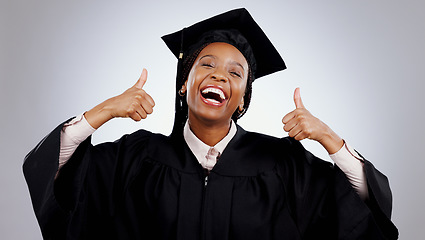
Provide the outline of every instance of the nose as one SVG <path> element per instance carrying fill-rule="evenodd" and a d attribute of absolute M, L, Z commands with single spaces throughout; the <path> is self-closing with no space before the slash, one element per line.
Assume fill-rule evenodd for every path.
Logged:
<path fill-rule="evenodd" d="M 228 79 L 224 71 L 220 69 L 217 69 L 212 73 L 211 78 L 217 81 L 226 82 L 228 81 Z"/>

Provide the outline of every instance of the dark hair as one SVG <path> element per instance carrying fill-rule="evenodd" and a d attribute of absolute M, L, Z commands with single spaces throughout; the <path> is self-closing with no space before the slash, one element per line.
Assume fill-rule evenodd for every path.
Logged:
<path fill-rule="evenodd" d="M 251 67 L 251 63 L 247 60 L 249 67 L 248 72 L 247 83 L 244 96 L 244 105 L 243 107 L 244 109 L 241 113 L 238 108 L 233 114 L 232 118 L 235 122 L 245 114 L 250 104 L 252 92 L 252 83 L 254 80 L 254 78 Z M 184 84 L 187 79 L 191 69 L 200 52 L 211 43 L 206 43 L 194 51 L 188 56 L 184 60 L 182 66 L 182 71 L 181 78 L 179 81 L 179 85 L 180 87 Z M 184 125 L 184 123 L 187 119 L 188 110 L 188 106 L 186 101 L 186 97 L 184 95 L 183 97 L 179 96 L 180 101 L 180 105 L 181 117 L 180 121 L 182 121 L 180 124 Z"/>

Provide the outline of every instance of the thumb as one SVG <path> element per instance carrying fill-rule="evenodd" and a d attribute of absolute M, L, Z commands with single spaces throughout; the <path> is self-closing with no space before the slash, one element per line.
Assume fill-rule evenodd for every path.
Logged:
<path fill-rule="evenodd" d="M 140 78 L 138 80 L 134 86 L 135 87 L 139 89 L 142 89 L 147 80 L 147 70 L 144 68 L 142 71 Z"/>
<path fill-rule="evenodd" d="M 302 101 L 300 93 L 300 89 L 298 86 L 295 90 L 294 95 L 294 100 L 296 108 L 305 108 Z"/>

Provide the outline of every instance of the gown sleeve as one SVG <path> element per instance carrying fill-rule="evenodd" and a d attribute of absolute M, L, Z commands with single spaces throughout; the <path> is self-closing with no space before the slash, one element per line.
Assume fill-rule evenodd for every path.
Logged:
<path fill-rule="evenodd" d="M 25 158 L 23 166 L 23 171 L 29 190 L 35 214 L 41 229 L 42 233 L 44 239 L 65 239 L 66 229 L 67 224 L 69 221 L 69 215 L 67 211 L 60 206 L 54 194 L 54 179 L 58 168 L 59 148 L 60 142 L 59 140 L 61 131 L 63 124 L 61 124 L 48 135 L 31 151 L 28 154 Z"/>
<path fill-rule="evenodd" d="M 339 168 L 335 166 L 335 199 L 337 203 L 337 211 L 339 223 L 339 238 L 344 239 L 398 239 L 398 230 L 391 220 L 392 202 L 392 195 L 387 177 L 375 168 L 369 160 L 364 160 L 364 166 L 369 194 L 369 198 L 365 201 L 360 200 L 360 198 L 351 186 L 344 173 Z"/>
<path fill-rule="evenodd" d="M 369 197 L 368 201 L 362 201 L 348 180 L 346 176 L 337 166 L 316 157 L 305 149 L 300 142 L 290 138 L 283 138 L 289 143 L 285 149 L 289 160 L 282 165 L 286 193 L 289 197 L 288 203 L 293 210 L 292 215 L 305 239 L 313 239 L 323 232 L 336 231 L 332 238 L 341 239 L 398 239 L 398 230 L 391 221 L 392 197 L 388 179 L 366 159 L 364 163 Z"/>
<path fill-rule="evenodd" d="M 104 143 L 94 146 L 90 144 L 91 136 L 80 144 L 68 162 L 61 169 L 55 181 L 55 176 L 58 169 L 58 162 L 60 147 L 60 136 L 64 122 L 48 135 L 26 156 L 23 167 L 24 174 L 30 193 L 36 217 L 39 223 L 44 239 L 80 239 L 87 238 L 87 227 L 90 222 L 90 233 L 97 232 L 101 235 L 91 237 L 101 237 L 102 233 L 101 228 L 108 227 L 103 224 L 107 222 L 109 216 L 113 215 L 115 202 L 117 197 L 131 177 L 135 175 L 135 165 L 140 164 L 137 160 L 144 157 L 143 150 L 149 135 L 144 133 L 133 142 L 128 139 L 130 135 L 125 135 L 115 142 Z"/>

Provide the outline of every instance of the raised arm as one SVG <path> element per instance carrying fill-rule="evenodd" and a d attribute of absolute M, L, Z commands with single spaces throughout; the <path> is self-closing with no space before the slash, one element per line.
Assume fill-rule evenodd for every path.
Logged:
<path fill-rule="evenodd" d="M 68 123 L 65 124 L 61 132 L 58 173 L 61 168 L 71 157 L 81 142 L 82 142 L 98 128 L 111 119 L 117 117 L 129 117 L 136 121 L 143 119 L 153 112 L 154 102 L 150 95 L 143 90 L 143 87 L 147 79 L 147 70 L 143 69 L 142 73 L 135 85 L 128 89 L 123 93 L 117 96 L 111 98 L 103 102 L 87 112 L 83 116 L 79 116 Z"/>
<path fill-rule="evenodd" d="M 302 140 L 307 138 L 319 142 L 327 151 L 334 162 L 345 174 L 353 187 L 359 195 L 362 200 L 366 200 L 368 197 L 368 191 L 366 178 L 363 166 L 363 160 L 353 149 L 349 150 L 350 148 L 334 131 L 319 119 L 314 116 L 305 108 L 300 95 L 300 89 L 297 88 L 294 93 L 294 100 L 296 109 L 283 117 L 282 121 L 284 125 L 284 129 L 290 136 L 297 140 Z"/>

